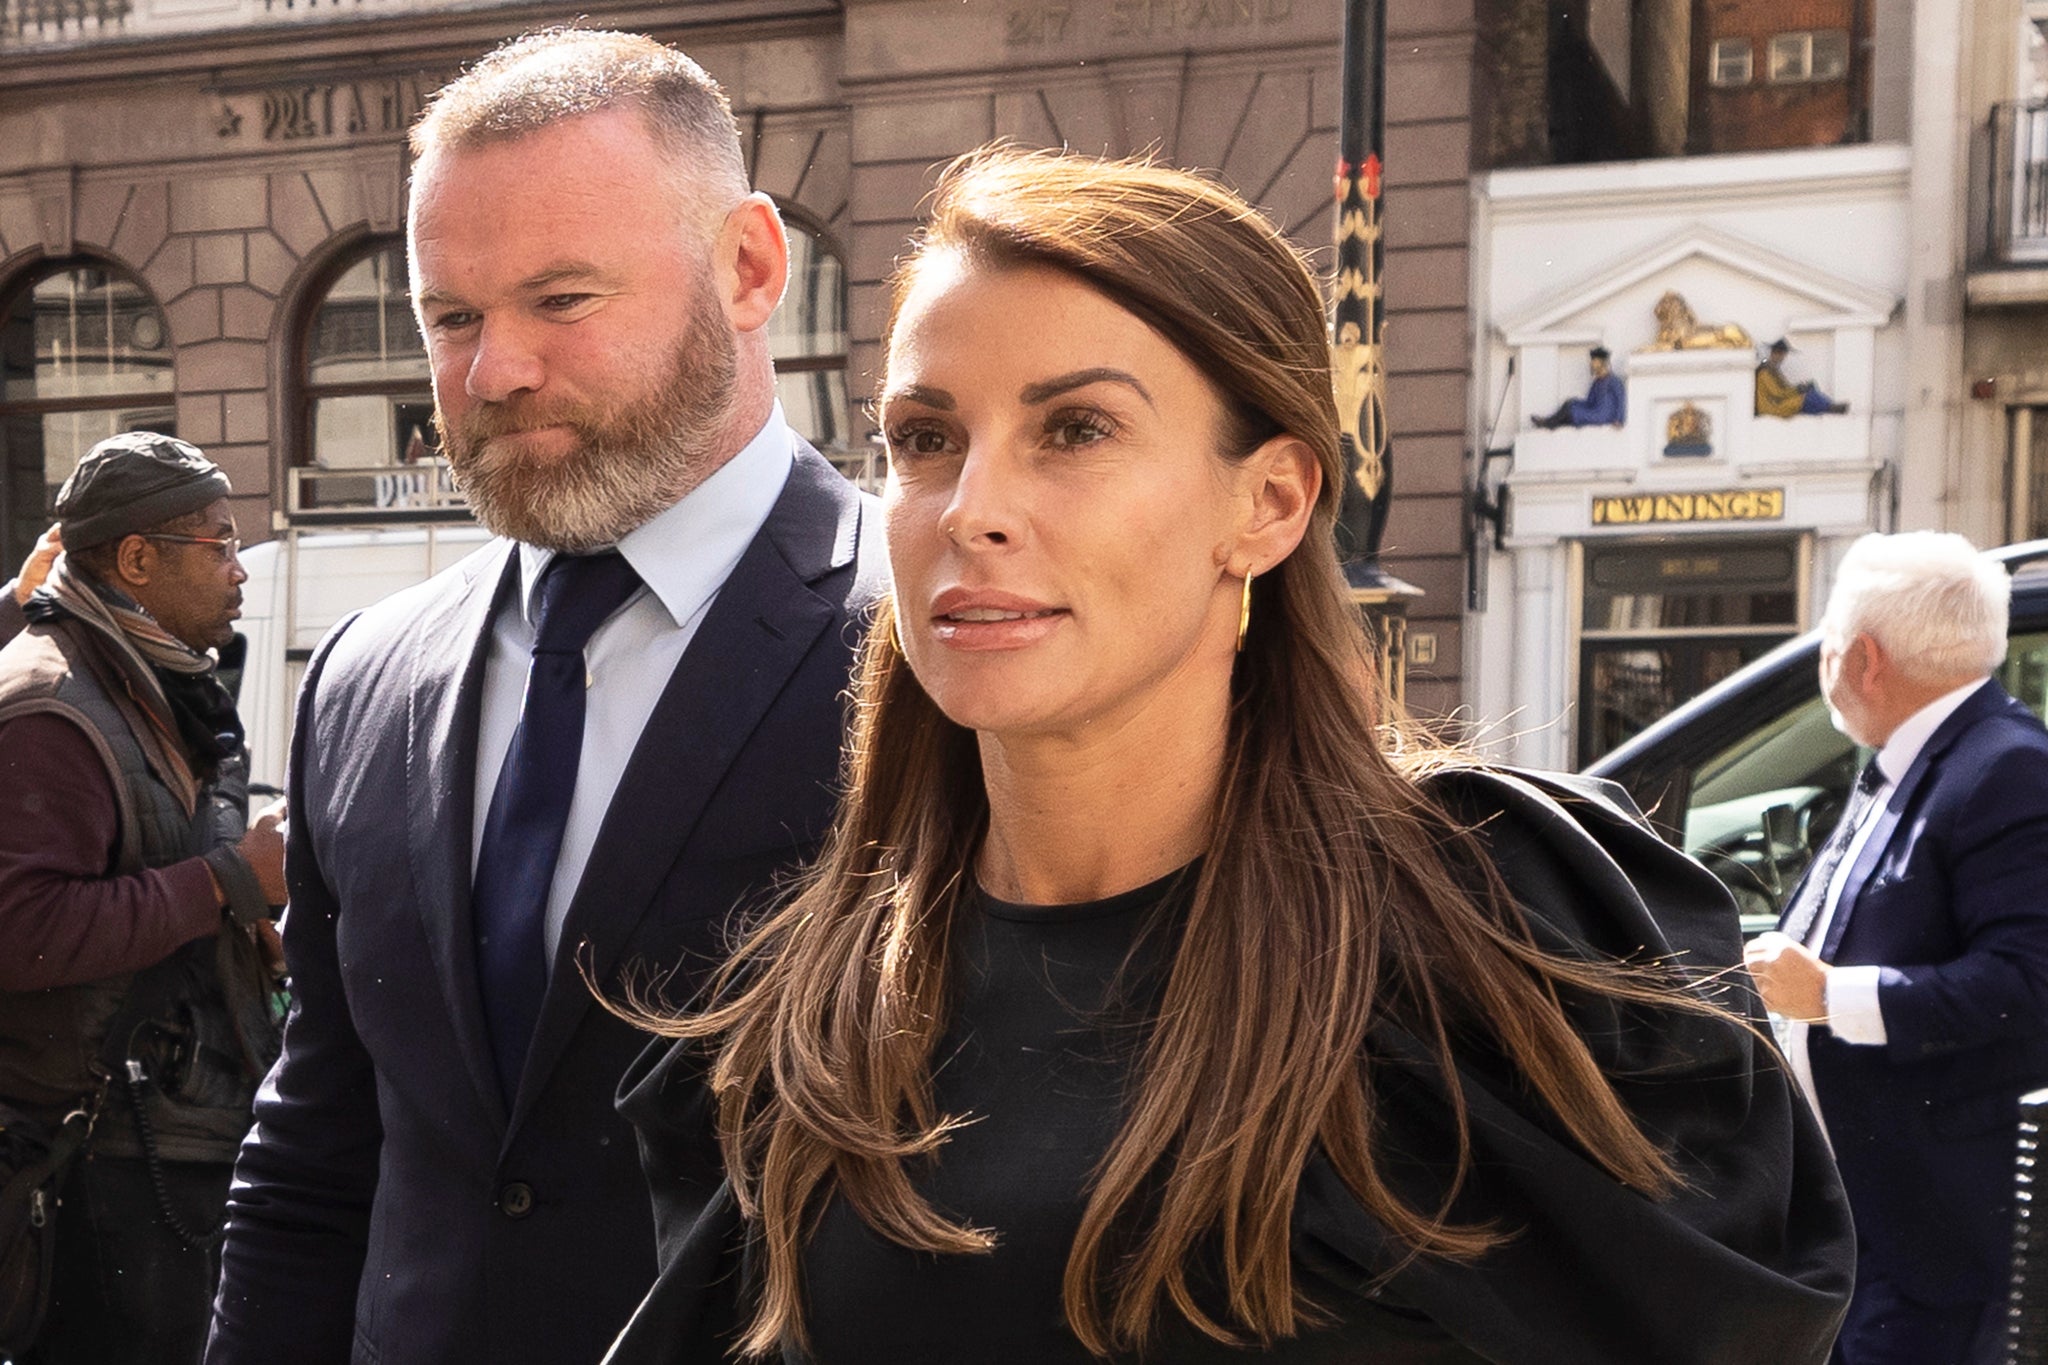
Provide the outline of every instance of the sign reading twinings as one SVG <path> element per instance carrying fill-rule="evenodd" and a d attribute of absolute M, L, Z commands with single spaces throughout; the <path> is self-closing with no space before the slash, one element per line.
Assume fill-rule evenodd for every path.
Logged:
<path fill-rule="evenodd" d="M 1717 491 L 1592 497 L 1591 514 L 1592 524 L 1613 526 L 1664 523 L 1692 523 L 1778 521 L 1784 517 L 1785 493 L 1782 487 Z"/>

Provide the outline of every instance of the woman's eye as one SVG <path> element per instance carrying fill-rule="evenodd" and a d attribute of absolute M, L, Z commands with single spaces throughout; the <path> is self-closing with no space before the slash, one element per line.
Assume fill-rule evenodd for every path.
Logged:
<path fill-rule="evenodd" d="M 891 455 L 936 455 L 944 452 L 947 446 L 945 431 L 929 426 L 907 425 L 888 430 L 886 438 Z"/>
<path fill-rule="evenodd" d="M 1107 438 L 1114 434 L 1114 427 L 1104 418 L 1095 414 L 1076 414 L 1056 415 L 1048 425 L 1048 433 L 1056 446 L 1070 447 L 1088 445 Z"/>

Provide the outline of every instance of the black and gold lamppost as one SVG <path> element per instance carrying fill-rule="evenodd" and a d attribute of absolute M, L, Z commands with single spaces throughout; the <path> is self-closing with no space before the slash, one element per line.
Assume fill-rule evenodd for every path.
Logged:
<path fill-rule="evenodd" d="M 1346 475 L 1337 531 L 1338 548 L 1351 594 L 1380 651 L 1388 687 L 1397 699 L 1405 696 L 1405 630 L 1408 605 L 1422 590 L 1388 573 L 1379 560 L 1391 494 L 1392 453 L 1386 414 L 1387 375 L 1384 356 L 1382 149 L 1384 145 L 1385 0 L 1346 0 L 1343 46 L 1340 148 L 1336 172 L 1336 279 L 1333 318 L 1332 364 Z"/>

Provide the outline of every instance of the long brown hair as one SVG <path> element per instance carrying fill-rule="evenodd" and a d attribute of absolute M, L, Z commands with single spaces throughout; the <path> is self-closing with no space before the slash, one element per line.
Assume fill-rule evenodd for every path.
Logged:
<path fill-rule="evenodd" d="M 1541 952 L 1477 847 L 1382 750 L 1389 717 L 1331 546 L 1341 470 L 1322 301 L 1304 259 L 1250 206 L 1205 178 L 1152 165 L 998 149 L 963 157 L 942 178 L 928 229 L 896 280 L 898 307 L 923 260 L 948 252 L 991 267 L 1030 263 L 1070 272 L 1158 329 L 1216 384 L 1241 438 L 1283 430 L 1311 444 L 1323 466 L 1323 492 L 1301 548 L 1257 581 L 1250 635 L 1235 670 L 1226 757 L 1208 848 L 1119 1132 L 1099 1164 L 1064 1276 L 1065 1318 L 1095 1354 L 1142 1347 L 1167 1306 L 1219 1340 L 1290 1336 L 1318 1315 L 1293 1282 L 1288 1234 L 1300 1172 L 1319 1148 L 1366 1210 L 1417 1254 L 1470 1259 L 1495 1243 L 1498 1231 L 1449 1220 L 1456 1180 L 1435 1207 L 1414 1208 L 1389 1186 L 1377 1148 L 1370 1025 L 1389 1020 L 1430 1048 L 1453 1101 L 1461 1181 L 1471 1149 L 1453 1058 L 1453 1036 L 1497 1050 L 1582 1148 L 1620 1182 L 1654 1195 L 1671 1187 L 1674 1168 L 1633 1120 L 1560 1006 L 1560 990 L 1663 1003 L 1666 988 L 1638 973 Z M 988 1251 L 997 1232 L 951 1222 L 915 1190 L 913 1172 L 966 1116 L 936 1111 L 932 1057 L 948 1021 L 949 935 L 989 813 L 974 735 L 940 713 L 895 645 L 886 605 L 860 657 L 844 804 L 826 850 L 795 898 L 755 927 L 719 975 L 703 1011 L 643 1020 L 672 1036 L 713 1040 L 718 1132 L 735 1195 L 765 1254 L 757 1307 L 739 1350 L 758 1355 L 806 1342 L 799 1264 L 825 1201 L 843 1197 L 879 1235 L 941 1255 Z M 1191 1274 L 1213 1252 L 1222 1272 L 1220 1313 L 1197 1302 Z M 1451 860 L 1485 869 L 1482 895 L 1452 874 Z"/>

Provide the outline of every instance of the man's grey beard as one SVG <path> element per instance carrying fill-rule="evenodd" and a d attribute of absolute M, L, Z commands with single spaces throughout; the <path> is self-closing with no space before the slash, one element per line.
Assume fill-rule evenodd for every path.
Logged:
<path fill-rule="evenodd" d="M 668 374 L 653 392 L 602 410 L 583 405 L 557 410 L 537 401 L 484 404 L 454 425 L 435 412 L 443 449 L 478 521 L 496 534 L 556 551 L 579 552 L 613 544 L 680 500 L 715 470 L 733 406 L 736 365 L 735 345 L 721 311 L 700 311 L 674 352 Z M 493 442 L 498 436 L 555 425 L 569 427 L 579 439 L 573 452 L 547 461 L 526 461 Z"/>

